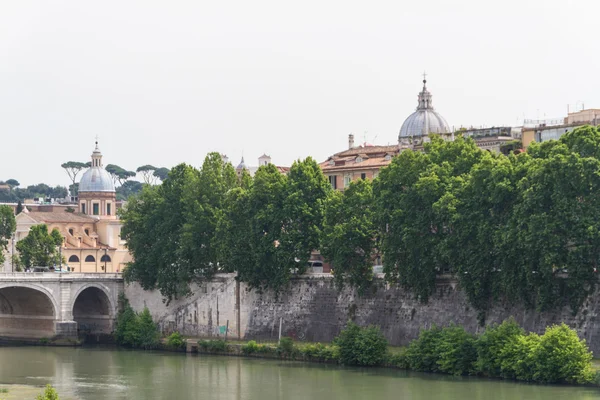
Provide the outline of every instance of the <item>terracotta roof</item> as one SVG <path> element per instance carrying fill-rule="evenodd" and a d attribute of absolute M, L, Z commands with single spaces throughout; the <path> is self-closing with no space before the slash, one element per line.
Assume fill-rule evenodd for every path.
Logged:
<path fill-rule="evenodd" d="M 79 213 L 71 213 L 64 211 L 60 211 L 56 212 L 30 212 L 26 215 L 39 222 L 54 223 L 92 223 L 97 222 L 95 218 Z"/>
<path fill-rule="evenodd" d="M 354 170 L 372 169 L 385 167 L 391 163 L 391 160 L 385 160 L 386 155 L 394 156 L 398 154 L 400 150 L 398 145 L 391 145 L 387 146 L 370 146 L 358 147 L 340 152 L 335 154 L 319 165 L 323 171 Z M 356 162 L 357 156 L 362 158 L 362 162 Z M 334 161 L 334 165 L 331 165 L 331 161 Z"/>
<path fill-rule="evenodd" d="M 361 162 L 357 163 L 354 159 L 347 160 L 343 165 L 329 165 L 328 161 L 320 164 L 321 169 L 324 171 L 351 170 L 371 169 L 384 167 L 390 164 L 392 160 L 385 160 L 385 156 L 381 157 L 376 157 L 365 159 Z"/>
<path fill-rule="evenodd" d="M 371 146 L 357 147 L 350 149 L 334 154 L 334 156 L 340 156 L 338 157 L 349 156 L 356 156 L 360 154 L 368 154 L 366 155 L 381 153 L 396 153 L 400 150 L 398 145 L 388 145 L 386 146 Z"/>

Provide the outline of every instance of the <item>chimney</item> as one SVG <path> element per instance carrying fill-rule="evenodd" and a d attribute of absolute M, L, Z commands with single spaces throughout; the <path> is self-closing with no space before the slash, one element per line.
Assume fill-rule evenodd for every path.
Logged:
<path fill-rule="evenodd" d="M 349 149 L 353 149 L 355 147 L 354 144 L 354 136 L 353 134 L 349 134 L 348 141 Z"/>

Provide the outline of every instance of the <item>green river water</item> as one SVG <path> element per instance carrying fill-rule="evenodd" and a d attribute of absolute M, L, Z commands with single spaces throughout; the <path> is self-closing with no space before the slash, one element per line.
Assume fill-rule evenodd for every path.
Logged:
<path fill-rule="evenodd" d="M 33 399 L 48 382 L 58 389 L 61 400 L 78 399 L 94 400 L 107 399 L 192 399 L 204 400 L 257 399 L 263 400 L 282 399 L 303 399 L 322 400 L 345 399 L 459 400 L 471 399 L 492 400 L 538 399 L 569 400 L 600 399 L 600 389 L 583 387 L 534 385 L 475 378 L 464 378 L 430 374 L 409 373 L 397 370 L 346 368 L 336 366 L 256 359 L 121 350 L 108 348 L 4 347 L 0 347 L 0 388 L 8 389 L 8 393 L 0 393 L 0 400 Z"/>

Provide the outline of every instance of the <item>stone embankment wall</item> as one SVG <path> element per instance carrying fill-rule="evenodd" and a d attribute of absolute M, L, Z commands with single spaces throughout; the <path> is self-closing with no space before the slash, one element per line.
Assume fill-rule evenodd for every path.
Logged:
<path fill-rule="evenodd" d="M 408 292 L 397 286 L 391 286 L 378 279 L 374 293 L 359 297 L 355 291 L 347 288 L 338 293 L 330 275 L 310 275 L 294 279 L 289 289 L 276 296 L 272 293 L 257 293 L 236 282 L 233 275 L 219 275 L 208 284 L 193 287 L 193 296 L 173 301 L 167 306 L 158 292 L 145 292 L 137 284 L 127 285 L 125 292 L 133 307 L 138 311 L 147 306 L 164 332 L 178 331 L 185 335 L 198 336 L 224 336 L 218 326 L 229 326 L 228 337 L 235 338 L 269 340 L 277 340 L 281 320 L 283 335 L 299 340 L 330 342 L 350 319 L 360 325 L 377 324 L 392 345 L 404 345 L 418 336 L 420 329 L 434 325 L 443 326 L 454 322 L 472 332 L 480 331 L 476 312 L 468 303 L 465 296 L 452 279 L 440 279 L 435 295 L 425 304 L 418 301 Z M 576 316 L 567 308 L 555 312 L 541 313 L 516 305 L 499 305 L 488 313 L 486 323 L 498 323 L 512 315 L 527 330 L 542 333 L 547 325 L 564 322 L 576 329 L 581 337 L 586 339 L 591 350 L 600 355 L 600 322 L 597 318 L 600 296 L 596 295 L 589 298 Z"/>

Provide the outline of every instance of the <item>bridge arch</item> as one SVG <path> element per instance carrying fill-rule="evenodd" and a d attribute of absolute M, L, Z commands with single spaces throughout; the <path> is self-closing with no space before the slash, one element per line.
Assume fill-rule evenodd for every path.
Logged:
<path fill-rule="evenodd" d="M 34 339 L 54 336 L 56 332 L 55 321 L 59 319 L 60 311 L 58 304 L 52 292 L 41 285 L 26 283 L 6 282 L 0 284 L 0 337 L 32 338 Z"/>
<path fill-rule="evenodd" d="M 78 325 L 78 330 L 79 334 L 107 334 L 112 332 L 114 321 L 116 317 L 116 306 L 112 300 L 109 289 L 105 286 L 99 283 L 88 283 L 80 287 L 71 298 L 70 310 L 72 310 L 73 319 Z"/>

